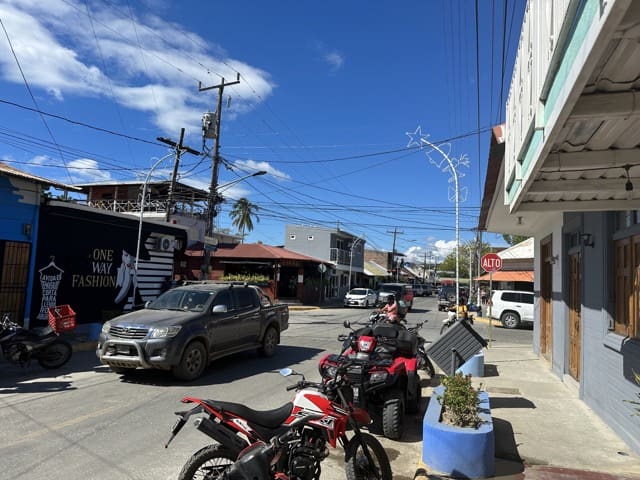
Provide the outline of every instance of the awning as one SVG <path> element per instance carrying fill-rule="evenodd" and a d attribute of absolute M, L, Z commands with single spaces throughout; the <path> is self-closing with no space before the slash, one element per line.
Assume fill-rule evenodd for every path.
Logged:
<path fill-rule="evenodd" d="M 492 273 L 492 281 L 502 281 L 525 282 L 533 282 L 534 280 L 533 271 L 529 270 L 521 271 L 504 271 L 500 270 Z M 475 280 L 482 281 L 489 281 L 489 272 L 475 278 Z"/>

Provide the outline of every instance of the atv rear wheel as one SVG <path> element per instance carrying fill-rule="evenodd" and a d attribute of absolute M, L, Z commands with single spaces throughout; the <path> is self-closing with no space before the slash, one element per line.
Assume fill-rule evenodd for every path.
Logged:
<path fill-rule="evenodd" d="M 420 382 L 420 378 L 417 373 L 409 373 L 409 377 L 410 381 L 408 383 L 410 389 L 413 389 L 412 395 L 407 399 L 407 403 L 406 408 L 407 413 L 418 413 L 420 410 L 422 395 L 422 388 Z"/>
<path fill-rule="evenodd" d="M 403 430 L 403 400 L 400 392 L 393 392 L 384 403 L 382 413 L 382 423 L 384 436 L 390 439 L 397 440 L 402 436 Z"/>

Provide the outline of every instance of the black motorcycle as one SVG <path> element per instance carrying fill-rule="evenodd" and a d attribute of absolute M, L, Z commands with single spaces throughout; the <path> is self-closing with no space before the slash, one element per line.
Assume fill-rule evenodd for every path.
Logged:
<path fill-rule="evenodd" d="M 9 362 L 22 366 L 28 365 L 32 359 L 36 359 L 43 368 L 50 369 L 59 368 L 68 362 L 72 354 L 72 347 L 68 342 L 60 338 L 56 332 L 49 326 L 43 327 L 38 327 L 28 330 L 11 321 L 9 313 L 4 313 L 0 322 L 0 345 L 4 358 Z"/>

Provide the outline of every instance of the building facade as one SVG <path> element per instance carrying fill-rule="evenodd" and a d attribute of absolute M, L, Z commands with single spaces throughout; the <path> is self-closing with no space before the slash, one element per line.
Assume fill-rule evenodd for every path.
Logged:
<path fill-rule="evenodd" d="M 344 296 L 352 286 L 366 286 L 368 282 L 364 275 L 364 256 L 366 241 L 363 237 L 359 237 L 341 230 L 322 227 L 299 225 L 286 225 L 285 232 L 285 248 L 322 260 L 331 266 L 326 273 L 326 291 L 325 298 L 338 298 Z"/>
<path fill-rule="evenodd" d="M 640 136 L 640 2 L 625 0 L 550 0 L 528 1 L 507 106 L 506 125 L 494 128 L 479 228 L 490 232 L 526 235 L 534 238 L 534 282 L 535 298 L 534 349 L 555 373 L 635 451 L 640 454 L 640 423 L 632 403 L 640 390 L 637 376 L 640 370 Z"/>

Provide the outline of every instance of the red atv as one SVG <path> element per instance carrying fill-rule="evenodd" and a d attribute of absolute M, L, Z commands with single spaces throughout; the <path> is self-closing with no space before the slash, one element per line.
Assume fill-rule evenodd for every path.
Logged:
<path fill-rule="evenodd" d="M 421 388 L 417 365 L 417 335 L 400 326 L 378 323 L 355 330 L 346 335 L 341 335 L 337 338 L 343 342 L 343 351 L 339 354 L 327 354 L 320 360 L 319 367 L 320 374 L 325 381 L 334 378 L 336 370 L 344 363 L 349 363 L 346 374 L 353 388 L 353 405 L 366 409 L 374 417 L 381 417 L 383 435 L 391 439 L 397 439 L 401 437 L 403 429 L 404 413 L 414 413 L 419 410 L 421 399 Z M 344 322 L 345 328 L 351 328 L 349 322 Z"/>

